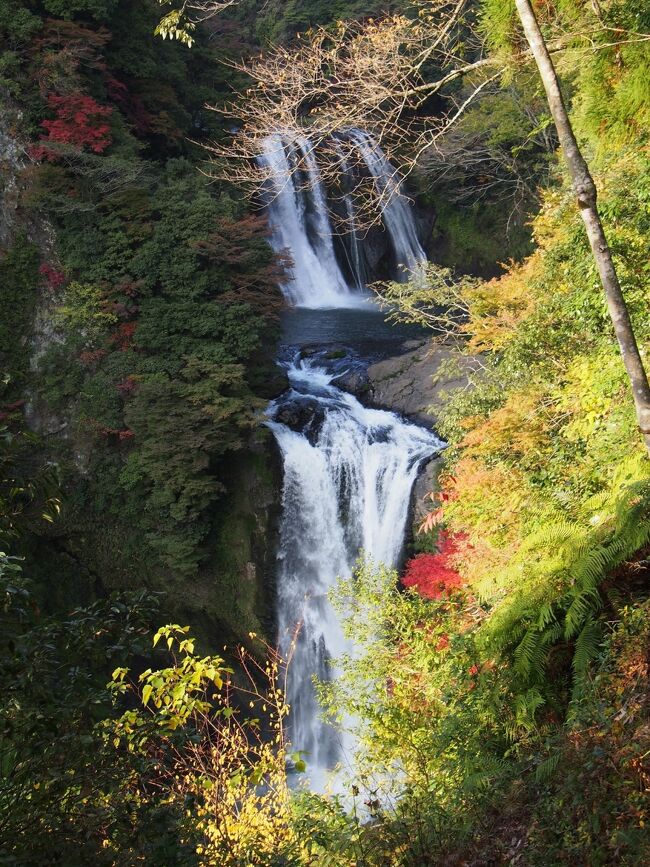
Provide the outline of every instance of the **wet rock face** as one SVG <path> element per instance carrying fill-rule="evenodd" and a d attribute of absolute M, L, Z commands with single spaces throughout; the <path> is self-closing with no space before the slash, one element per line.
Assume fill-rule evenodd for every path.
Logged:
<path fill-rule="evenodd" d="M 370 405 L 387 408 L 404 414 L 426 427 L 434 427 L 440 410 L 446 401 L 448 392 L 467 385 L 469 371 L 472 365 L 472 359 L 462 355 L 450 345 L 432 345 L 424 340 L 415 346 L 410 342 L 411 348 L 402 354 L 387 358 L 370 365 L 367 372 L 369 387 L 366 399 Z"/>
<path fill-rule="evenodd" d="M 328 362 L 337 361 L 342 359 L 346 359 L 352 355 L 353 350 L 341 344 L 308 344 L 300 348 L 299 353 L 300 359 L 314 359 L 326 366 Z"/>
<path fill-rule="evenodd" d="M 312 444 L 316 441 L 323 424 L 325 415 L 322 405 L 317 401 L 309 397 L 297 397 L 279 406 L 274 415 L 274 420 L 297 432 L 303 433 Z"/>
<path fill-rule="evenodd" d="M 471 357 L 463 356 L 451 345 L 432 345 L 427 341 L 409 341 L 402 345 L 402 353 L 381 360 L 369 366 L 367 373 L 367 391 L 363 398 L 364 403 L 403 413 L 418 423 L 430 428 L 435 428 L 440 411 L 447 401 L 450 391 L 468 386 L 470 372 L 474 363 Z M 438 455 L 428 462 L 422 469 L 415 484 L 412 495 L 412 516 L 416 526 L 431 508 L 431 502 L 425 498 L 428 493 L 438 489 L 438 476 L 444 463 L 444 455 Z"/>
<path fill-rule="evenodd" d="M 393 275 L 392 251 L 388 234 L 382 226 L 372 226 L 364 237 L 364 254 L 371 280 L 383 280 L 390 279 Z"/>
<path fill-rule="evenodd" d="M 22 145 L 12 133 L 11 128 L 15 121 L 9 109 L 2 107 L 0 111 L 0 249 L 7 248 L 10 244 L 12 238 L 17 217 L 19 194 L 18 175 L 24 167 L 26 159 Z"/>
<path fill-rule="evenodd" d="M 371 390 L 371 385 L 366 371 L 359 369 L 348 371 L 336 378 L 333 382 L 336 386 L 353 395 L 363 402 L 370 396 Z"/>

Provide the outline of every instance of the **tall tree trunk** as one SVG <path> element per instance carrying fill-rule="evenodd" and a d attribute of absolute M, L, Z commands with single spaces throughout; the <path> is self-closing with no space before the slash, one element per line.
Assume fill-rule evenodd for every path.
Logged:
<path fill-rule="evenodd" d="M 526 38 L 536 62 L 546 93 L 549 106 L 557 131 L 597 267 L 605 295 L 608 309 L 623 360 L 631 385 L 638 424 L 647 448 L 650 454 L 650 387 L 637 344 L 626 303 L 620 285 L 597 207 L 597 190 L 587 164 L 578 146 L 561 92 L 557 75 L 533 9 L 530 0 L 515 0 L 517 8 Z"/>

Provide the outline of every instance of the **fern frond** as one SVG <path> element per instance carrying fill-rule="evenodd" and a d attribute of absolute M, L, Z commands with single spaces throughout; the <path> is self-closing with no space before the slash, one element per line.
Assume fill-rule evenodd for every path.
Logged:
<path fill-rule="evenodd" d="M 518 695 L 515 699 L 515 724 L 519 729 L 532 730 L 535 726 L 535 718 L 537 711 L 546 703 L 539 689 L 535 688 L 530 688 L 526 693 Z"/>
<path fill-rule="evenodd" d="M 602 625 L 597 621 L 591 619 L 586 622 L 576 640 L 574 654 L 572 664 L 577 680 L 582 680 L 586 675 L 590 665 L 594 661 L 598 655 L 603 636 Z"/>
<path fill-rule="evenodd" d="M 601 595 L 596 588 L 588 588 L 574 597 L 566 612 L 565 619 L 564 632 L 565 638 L 569 639 L 577 635 L 588 619 L 601 609 L 603 604 Z"/>
<path fill-rule="evenodd" d="M 556 643 L 562 637 L 564 629 L 562 624 L 559 622 L 555 622 L 542 633 L 541 640 L 542 644 L 546 647 Z"/>
<path fill-rule="evenodd" d="M 537 627 L 540 631 L 544 630 L 553 623 L 557 623 L 557 616 L 555 610 L 555 603 L 551 602 L 542 606 L 539 612 L 537 620 Z"/>
<path fill-rule="evenodd" d="M 541 784 L 550 780 L 554 775 L 557 769 L 561 755 L 558 751 L 540 763 L 535 770 L 535 779 L 537 783 Z"/>
<path fill-rule="evenodd" d="M 561 521 L 551 524 L 547 524 L 529 535 L 522 543 L 519 550 L 519 554 L 526 554 L 539 549 L 560 549 L 580 538 L 583 532 L 579 526 L 568 521 Z"/>
<path fill-rule="evenodd" d="M 537 680 L 542 675 L 543 671 L 544 651 L 540 640 L 541 636 L 536 630 L 532 629 L 526 633 L 514 652 L 515 662 L 515 670 L 526 679 L 531 680 Z"/>

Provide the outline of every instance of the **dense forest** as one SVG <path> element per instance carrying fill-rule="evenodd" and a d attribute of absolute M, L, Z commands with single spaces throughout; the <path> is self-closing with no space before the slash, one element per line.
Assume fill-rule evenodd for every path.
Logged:
<path fill-rule="evenodd" d="M 430 865 L 642 865 L 650 858 L 650 463 L 620 342 L 579 206 L 563 137 L 536 66 L 519 0 L 365 2 L 312 0 L 173 3 L 139 0 L 0 0 L 0 648 L 0 864 L 15 865 Z M 371 286 L 391 321 L 416 326 L 434 346 L 454 349 L 436 377 L 464 382 L 446 393 L 434 426 L 447 445 L 427 501 L 413 507 L 403 556 L 393 564 L 360 555 L 354 575 L 342 574 L 332 602 L 355 649 L 336 660 L 338 677 L 316 686 L 324 715 L 355 732 L 355 767 L 336 792 L 314 792 L 294 782 L 309 771 L 310 755 L 291 739 L 285 661 L 278 655 L 275 568 L 283 468 L 263 411 L 287 389 L 286 371 L 276 365 L 290 257 L 269 244 L 270 227 L 253 180 L 260 137 L 286 128 L 288 118 L 313 139 L 340 141 L 349 127 L 371 128 L 407 179 L 428 266 L 410 279 L 383 277 Z M 573 132 L 598 190 L 598 206 L 641 363 L 650 372 L 650 13 L 644 0 L 535 0 L 532 5 L 559 77 Z M 376 238 L 370 201 L 368 239 Z"/>

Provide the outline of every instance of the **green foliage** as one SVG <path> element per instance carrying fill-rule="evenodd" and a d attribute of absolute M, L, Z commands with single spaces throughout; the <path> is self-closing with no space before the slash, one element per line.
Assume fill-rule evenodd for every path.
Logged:
<path fill-rule="evenodd" d="M 528 844 L 528 862 L 534 865 L 561 863 L 568 858 L 578 863 L 642 865 L 649 858 L 646 825 L 647 794 L 643 791 L 644 755 L 648 747 L 648 705 L 642 696 L 641 680 L 647 670 L 648 604 L 644 602 L 620 609 L 618 623 L 600 639 L 601 664 L 596 668 L 575 709 L 575 726 L 565 735 L 560 733 L 546 742 L 546 758 L 537 765 L 535 787 L 531 787 L 528 821 L 534 830 Z"/>
<path fill-rule="evenodd" d="M 537 529 L 525 538 L 501 582 L 512 587 L 507 601 L 498 607 L 488 625 L 486 639 L 488 646 L 513 649 L 514 668 L 525 688 L 558 689 L 558 672 L 551 667 L 559 646 L 572 642 L 573 694 L 575 700 L 581 696 L 591 663 L 597 658 L 603 630 L 597 619 L 604 604 L 601 588 L 612 574 L 650 541 L 650 484 L 646 462 L 642 460 L 621 469 L 610 490 L 585 502 L 584 523 L 548 523 L 540 516 Z"/>
<path fill-rule="evenodd" d="M 231 252 L 229 238 L 235 237 L 238 205 L 225 195 L 215 200 L 187 160 L 170 160 L 158 182 L 126 190 L 90 214 L 73 213 L 61 217 L 61 242 L 67 263 L 96 281 L 87 288 L 73 282 L 59 315 L 66 327 L 66 345 L 52 347 L 48 357 L 45 398 L 67 412 L 72 402 L 77 428 L 130 449 L 124 470 L 98 479 L 97 500 L 112 499 L 115 515 L 126 515 L 142 529 L 163 564 L 188 574 L 206 554 L 203 544 L 211 528 L 211 509 L 223 487 L 219 480 L 218 461 L 226 452 L 239 449 L 254 423 L 251 409 L 259 405 L 247 382 L 247 366 L 272 332 L 270 323 L 255 314 L 255 293 L 249 291 L 245 301 L 235 292 L 239 281 L 258 286 L 261 299 L 277 291 L 263 269 L 272 256 L 253 228 L 244 230 L 239 244 L 249 244 L 256 253 L 243 258 L 238 247 Z M 209 258 L 199 247 L 211 228 L 222 225 L 233 228 L 217 243 L 212 235 Z M 65 361 L 72 356 L 80 359 L 71 365 Z"/>
<path fill-rule="evenodd" d="M 24 865 L 39 863 L 114 864 L 106 846 L 106 840 L 121 840 L 126 849 L 154 856 L 162 841 L 133 830 L 139 806 L 126 788 L 135 764 L 105 747 L 94 726 L 111 710 L 104 684 L 113 661 L 143 650 L 142 638 L 153 609 L 153 601 L 142 594 L 108 600 L 69 613 L 66 617 L 52 619 L 41 616 L 29 582 L 16 562 L 1 556 L 0 561 L 1 634 L 0 689 L 0 808 L 2 828 L 0 858 L 8 863 Z M 157 831 L 164 836 L 163 823 L 157 822 Z"/>
<path fill-rule="evenodd" d="M 469 105 L 446 135 L 440 147 L 430 149 L 422 159 L 415 179 L 421 191 L 420 196 L 435 213 L 429 254 L 436 263 L 484 277 L 491 277 L 501 273 L 509 260 L 520 261 L 533 250 L 529 219 L 539 206 L 539 188 L 549 181 L 556 144 L 555 131 L 548 112 L 548 107 L 536 72 L 518 68 L 514 80 L 487 91 Z M 470 96 L 472 84 L 460 84 L 452 96 L 457 105 Z M 508 4 L 497 4 L 502 12 Z"/>
<path fill-rule="evenodd" d="M 118 6 L 119 0 L 43 0 L 43 6 L 48 13 L 64 20 L 69 20 L 78 16 L 83 17 L 88 16 L 97 21 L 106 22 L 115 12 Z"/>
<path fill-rule="evenodd" d="M 209 184 L 197 170 L 198 150 L 187 141 L 221 133 L 217 114 L 204 111 L 205 102 L 218 100 L 233 75 L 215 67 L 207 33 L 200 32 L 192 49 L 152 37 L 161 10 L 156 2 L 117 5 L 111 2 L 80 2 L 63 7 L 51 0 L 46 23 L 17 10 L 13 38 L 18 66 L 12 66 L 34 127 L 38 130 L 49 93 L 79 92 L 111 108 L 111 152 L 99 155 L 69 148 L 60 162 L 31 165 L 25 170 L 25 205 L 52 221 L 57 239 L 57 258 L 69 282 L 53 313 L 58 339 L 47 341 L 40 362 L 37 399 L 39 412 L 65 421 L 72 440 L 55 445 L 68 487 L 79 489 L 77 521 L 94 535 L 108 513 L 161 569 L 190 575 L 209 554 L 206 544 L 214 527 L 216 500 L 224 490 L 219 463 L 226 454 L 242 447 L 253 426 L 252 409 L 258 406 L 255 390 L 265 385 L 258 366 L 266 368 L 275 333 L 274 310 L 278 303 L 277 279 L 261 219 L 248 217 L 238 194 L 224 185 Z M 12 388 L 24 387 L 33 287 L 26 243 L 21 241 L 0 265 L 12 290 L 1 299 L 7 304 L 2 345 L 12 363 Z M 84 481 L 78 478 L 79 457 L 88 463 Z M 27 40 L 42 23 L 42 32 L 27 51 Z M 75 516 L 66 514 L 66 526 L 75 526 Z"/>
<path fill-rule="evenodd" d="M 39 258 L 36 245 L 29 242 L 24 235 L 17 238 L 10 250 L 0 258 L 0 284 L 2 288 L 0 295 L 0 372 L 12 374 L 11 391 L 19 393 L 25 383 L 28 372 L 29 356 L 27 341 L 31 326 L 36 302 L 36 294 L 39 280 L 38 269 Z"/>
<path fill-rule="evenodd" d="M 468 291 L 475 281 L 469 277 L 458 280 L 450 269 L 428 263 L 425 273 L 418 273 L 406 282 L 393 281 L 385 284 L 376 284 L 372 287 L 378 295 L 381 305 L 387 309 L 389 320 L 400 322 L 414 323 L 431 329 L 440 335 L 455 336 L 459 330 L 462 318 L 463 292 Z"/>
<path fill-rule="evenodd" d="M 590 254 L 566 179 L 547 156 L 553 145 L 538 89 L 527 73 L 479 103 L 462 120 L 452 182 L 434 189 L 440 261 L 426 285 L 394 284 L 386 296 L 409 318 L 439 321 L 441 307 L 478 362 L 473 389 L 451 400 L 442 423 L 450 442 L 444 520 L 461 538 L 457 567 L 467 586 L 435 601 L 400 591 L 396 572 L 363 563 L 338 598 L 358 651 L 340 661 L 341 679 L 320 688 L 328 711 L 357 730 L 359 749 L 348 798 L 290 797 L 284 768 L 283 703 L 276 657 L 260 667 L 244 654 L 233 673 L 219 657 L 200 655 L 184 627 L 163 627 L 155 651 L 142 645 L 152 606 L 142 595 L 78 607 L 68 602 L 78 561 L 98 588 L 114 579 L 133 587 L 165 580 L 178 605 L 200 605 L 211 627 L 215 608 L 230 628 L 252 616 L 235 586 L 258 524 L 236 495 L 234 462 L 256 423 L 262 354 L 274 339 L 274 271 L 261 226 L 227 185 L 207 185 L 197 171 L 193 141 L 221 135 L 219 115 L 202 110 L 230 81 L 209 62 L 208 35 L 172 16 L 158 32 L 196 43 L 152 39 L 160 4 L 46 0 L 41 8 L 59 18 L 45 28 L 33 5 L 0 2 L 0 33 L 10 47 L 0 69 L 12 92 L 25 100 L 29 126 L 38 131 L 48 93 L 78 91 L 112 107 L 110 154 L 69 153 L 57 165 L 31 165 L 24 175 L 31 203 L 51 220 L 68 285 L 56 316 L 62 342 L 51 343 L 43 360 L 38 405 L 69 422 L 60 449 L 70 495 L 47 559 L 24 568 L 49 584 L 32 591 L 18 560 L 1 554 L 0 858 L 12 863 L 348 865 L 418 865 L 484 862 L 645 864 L 647 795 L 647 548 L 650 541 L 650 489 L 625 380 Z M 562 69 L 578 130 L 597 157 L 602 212 L 641 345 L 650 341 L 647 313 L 650 174 L 642 148 L 647 136 L 647 59 L 641 43 L 605 48 L 612 30 L 594 35 L 597 51 L 586 52 L 579 31 L 594 23 L 594 4 L 561 1 L 538 6 L 548 36 L 572 30 Z M 13 402 L 0 422 L 0 538 L 18 548 L 21 535 L 57 514 L 57 493 Z M 21 391 L 26 380 L 26 343 L 38 279 L 35 249 L 21 238 L 0 264 L 3 288 L 0 345 Z M 255 22 L 260 34 L 286 38 L 314 24 L 377 12 L 373 3 L 268 3 Z M 512 4 L 487 1 L 481 14 L 488 41 L 508 61 L 522 46 Z M 546 186 L 533 228 L 536 252 L 496 281 L 455 280 L 450 267 L 492 275 L 498 261 L 530 252 L 521 214 L 534 205 L 539 178 Z M 636 0 L 601 4 L 607 25 L 648 32 L 647 10 Z M 511 182 L 531 187 L 518 202 L 519 230 L 503 244 L 513 202 L 502 199 Z M 476 171 L 463 157 L 468 142 L 487 156 Z M 65 614 L 44 616 L 39 609 L 53 600 L 66 600 Z M 112 669 L 113 708 L 102 687 Z"/>
<path fill-rule="evenodd" d="M 515 726 L 516 712 L 509 670 L 482 657 L 475 640 L 482 613 L 462 592 L 433 601 L 423 599 L 412 591 L 400 592 L 396 572 L 366 562 L 359 565 L 352 580 L 339 586 L 334 601 L 343 615 L 345 634 L 355 642 L 355 653 L 336 660 L 343 673 L 335 684 L 320 688 L 327 706 L 345 726 L 353 728 L 358 749 L 345 788 L 369 810 L 372 822 L 357 824 L 354 813 L 345 821 L 333 810 L 321 809 L 322 834 L 334 833 L 331 849 L 343 848 L 351 863 L 411 865 L 441 863 L 450 842 L 462 837 L 492 800 L 498 798 L 518 771 L 518 764 L 511 750 L 509 728 Z"/>
<path fill-rule="evenodd" d="M 238 656 L 239 684 L 233 683 L 233 672 L 220 657 L 197 655 L 188 627 L 169 625 L 157 631 L 152 644 L 166 643 L 168 664 L 164 668 L 143 670 L 135 682 L 129 678 L 128 668 L 115 668 L 109 687 L 125 711 L 117 720 L 107 720 L 104 727 L 106 741 L 136 756 L 156 755 L 156 763 L 144 777 L 146 797 L 155 802 L 158 798 L 185 816 L 184 839 L 194 848 L 197 864 L 230 867 L 300 867 L 310 862 L 304 856 L 306 847 L 293 826 L 285 766 L 284 720 L 288 712 L 280 685 L 280 661 L 267 646 L 268 661 L 261 666 L 242 650 Z"/>
<path fill-rule="evenodd" d="M 183 10 L 175 9 L 164 14 L 155 28 L 154 33 L 164 39 L 174 39 L 191 47 L 194 41 L 192 34 L 197 26 L 191 21 L 187 20 L 184 16 Z M 161 2 L 166 2 L 166 0 L 161 0 Z"/>
<path fill-rule="evenodd" d="M 515 0 L 484 0 L 481 4 L 481 27 L 487 38 L 489 46 L 497 55 L 511 48 L 517 31 L 518 21 Z"/>
<path fill-rule="evenodd" d="M 25 45 L 41 27 L 41 19 L 20 0 L 1 0 L 0 5 L 0 33 L 8 46 L 13 50 Z"/>
<path fill-rule="evenodd" d="M 116 314 L 107 311 L 101 290 L 96 286 L 84 284 L 73 281 L 66 287 L 63 305 L 56 310 L 56 316 L 59 325 L 76 333 L 83 345 L 94 346 L 99 338 L 106 332 L 109 327 L 117 322 Z"/>
<path fill-rule="evenodd" d="M 522 214 L 517 214 L 513 223 L 508 223 L 514 209 L 505 200 L 498 203 L 486 202 L 476 202 L 469 204 L 449 204 L 447 192 L 443 189 L 430 198 L 436 213 L 436 220 L 432 234 L 431 243 L 435 252 L 435 261 L 464 273 L 490 277 L 500 273 L 502 267 L 509 259 L 520 260 L 531 250 L 531 240 L 526 226 L 521 223 Z M 529 201 L 527 206 L 531 208 L 535 202 Z"/>
<path fill-rule="evenodd" d="M 378 9 L 377 4 L 371 0 L 305 0 L 289 0 L 285 2 L 278 0 L 271 0 L 264 8 L 256 23 L 257 34 L 265 42 L 291 41 L 297 34 L 320 25 L 325 25 L 341 20 L 361 18 L 381 12 L 393 11 L 406 5 L 402 2 L 389 2 Z"/>
<path fill-rule="evenodd" d="M 647 670 L 647 568 L 650 533 L 650 469 L 635 423 L 629 388 L 584 230 L 565 174 L 553 165 L 532 228 L 536 251 L 495 280 L 453 282 L 453 274 L 434 270 L 427 284 L 390 287 L 398 316 L 425 318 L 445 332 L 466 337 L 466 354 L 478 356 L 470 390 L 459 391 L 446 407 L 441 430 L 452 443 L 446 455 L 444 522 L 467 540 L 456 564 L 467 585 L 451 611 L 395 609 L 390 586 L 368 596 L 368 578 L 361 576 L 362 610 L 352 607 L 355 630 L 365 643 L 357 661 L 346 660 L 340 702 L 361 719 L 363 769 L 404 767 L 403 814 L 380 816 L 383 838 L 400 819 L 406 825 L 394 863 L 423 863 L 440 847 L 430 863 L 467 863 L 479 852 L 486 863 L 508 863 L 516 850 L 525 863 L 643 864 L 648 854 L 642 837 L 646 816 L 647 703 L 641 684 Z M 612 30 L 599 30 L 593 12 L 600 5 L 605 24 L 643 31 L 635 2 L 600 4 L 562 2 L 536 6 L 549 39 L 563 35 L 569 48 L 558 60 L 576 125 L 595 168 L 601 211 L 642 353 L 650 346 L 648 323 L 648 188 L 645 47 L 631 42 L 585 54 L 584 32 L 596 33 L 592 46 L 609 41 Z M 513 4 L 487 2 L 483 9 L 491 43 L 507 62 L 523 47 Z M 424 853 L 413 854 L 410 845 L 425 824 L 442 830 Z M 472 780 L 487 779 L 499 799 L 498 808 L 470 793 Z M 497 127 L 509 145 L 508 110 L 502 111 Z M 446 753 L 442 720 L 448 720 L 454 751 Z M 477 725 L 487 734 L 484 744 L 468 742 Z M 471 692 L 461 674 L 464 663 L 474 672 Z M 438 798 L 412 797 L 411 783 L 417 793 L 435 791 Z M 471 824 L 472 842 L 463 841 L 464 822 Z"/>
<path fill-rule="evenodd" d="M 647 135 L 650 105 L 647 83 L 648 75 L 648 51 L 640 34 L 647 34 L 650 29 L 650 18 L 646 5 L 635 0 L 618 0 L 608 3 L 593 3 L 562 0 L 556 3 L 536 6 L 536 12 L 550 42 L 559 36 L 565 49 L 559 57 L 558 63 L 568 91 L 573 91 L 574 122 L 579 132 L 588 138 L 595 151 L 606 154 L 608 148 Z M 513 52 L 521 52 L 527 47 L 522 35 L 514 0 L 483 0 L 481 7 L 481 27 L 493 52 L 505 61 L 508 79 L 521 74 L 511 62 Z M 611 33 L 617 33 L 617 38 L 613 41 Z M 584 60 L 589 51 L 589 61 Z"/>
<path fill-rule="evenodd" d="M 36 460 L 38 442 L 37 437 L 26 429 L 19 407 L 12 411 L 0 414 L 0 549 L 4 551 L 16 537 L 43 521 L 51 523 L 59 512 L 60 506 L 57 468 L 41 458 Z"/>
<path fill-rule="evenodd" d="M 159 551 L 163 561 L 182 573 L 194 570 L 202 553 L 201 546 L 211 526 L 204 515 L 222 488 L 214 473 L 216 462 L 223 453 L 240 447 L 242 434 L 253 425 L 249 401 L 240 396 L 244 388 L 242 367 L 235 365 L 219 365 L 190 358 L 175 380 L 161 373 L 146 375 L 138 382 L 137 394 L 126 412 L 125 420 L 135 437 L 136 448 L 129 456 L 121 475 L 122 485 L 133 492 L 137 501 L 147 503 L 140 519 L 153 550 Z"/>

